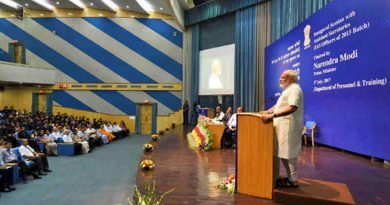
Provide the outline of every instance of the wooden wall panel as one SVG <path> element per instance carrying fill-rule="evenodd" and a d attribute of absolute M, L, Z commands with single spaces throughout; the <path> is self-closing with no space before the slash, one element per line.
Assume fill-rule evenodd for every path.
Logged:
<path fill-rule="evenodd" d="M 174 123 L 177 125 L 182 124 L 183 122 L 183 115 L 182 110 L 180 110 L 178 111 L 166 116 L 157 116 L 157 132 L 161 130 L 165 130 L 166 128 L 170 128 L 173 122 Z"/>
<path fill-rule="evenodd" d="M 14 109 L 23 111 L 24 109 L 29 112 L 31 112 L 32 108 L 32 94 L 44 90 L 45 93 L 51 93 L 51 90 L 45 89 L 46 88 L 30 87 L 5 87 L 3 91 L 0 91 L 0 109 L 3 109 L 4 106 L 12 106 L 15 108 Z"/>

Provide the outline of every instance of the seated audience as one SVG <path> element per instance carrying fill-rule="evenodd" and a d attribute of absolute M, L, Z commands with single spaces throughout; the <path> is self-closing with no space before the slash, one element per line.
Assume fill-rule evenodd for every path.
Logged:
<path fill-rule="evenodd" d="M 85 131 L 85 134 L 89 136 L 87 137 L 90 138 L 93 144 L 97 146 L 101 146 L 103 143 L 101 137 L 96 134 L 96 130 L 93 128 L 91 124 L 87 124 L 87 127 Z"/>
<path fill-rule="evenodd" d="M 28 140 L 26 139 L 22 139 L 22 144 L 19 148 L 19 151 L 24 161 L 33 161 L 37 164 L 39 173 L 37 174 L 42 175 L 46 175 L 41 171 L 46 172 L 50 172 L 48 161 L 46 155 L 42 153 L 38 153 L 33 150 L 28 144 Z"/>
<path fill-rule="evenodd" d="M 45 153 L 50 156 L 56 156 L 58 155 L 57 148 L 57 144 L 54 139 L 53 141 L 54 136 L 50 137 L 50 133 L 49 130 L 46 130 L 46 133 L 44 130 L 40 130 L 38 136 L 40 140 L 40 142 L 45 144 L 45 148 L 46 152 Z"/>
<path fill-rule="evenodd" d="M 120 122 L 120 126 L 123 131 L 124 131 L 125 135 L 125 136 L 129 136 L 129 128 L 128 130 L 123 120 Z"/>
<path fill-rule="evenodd" d="M 101 124 L 99 131 L 100 133 L 106 136 L 107 136 L 108 140 L 111 141 L 113 141 L 116 137 L 110 132 L 105 130 L 107 129 L 103 128 L 106 126 L 102 125 Z"/>
<path fill-rule="evenodd" d="M 12 183 L 12 178 L 13 174 L 12 169 L 11 167 L 6 165 L 0 157 L 0 192 L 10 192 L 15 190 L 16 189 L 10 186 Z"/>
<path fill-rule="evenodd" d="M 216 106 L 216 112 L 214 120 L 217 121 L 222 121 L 224 116 L 225 116 L 225 115 L 221 109 L 222 108 L 218 106 L 217 108 Z"/>
<path fill-rule="evenodd" d="M 34 179 L 40 179 L 40 177 L 33 172 L 31 168 L 29 168 L 25 162 L 18 159 L 15 153 L 11 150 L 12 148 L 12 143 L 8 141 L 4 143 L 4 146 L 5 148 L 1 150 L 1 154 L 0 158 L 6 163 L 17 163 L 20 168 L 21 172 L 22 179 L 25 181 L 27 180 L 27 176 L 29 175 L 33 176 Z"/>
<path fill-rule="evenodd" d="M 235 147 L 236 143 L 236 130 L 237 118 L 237 114 L 238 113 L 242 112 L 242 107 L 238 107 L 237 110 L 237 111 L 238 112 L 232 115 L 227 124 L 225 128 L 223 136 L 221 142 L 221 147 L 228 148 Z"/>
<path fill-rule="evenodd" d="M 228 107 L 224 116 L 222 120 L 222 122 L 226 125 L 229 121 L 233 113 L 233 111 L 231 107 Z"/>
<path fill-rule="evenodd" d="M 84 154 L 91 152 L 88 141 L 84 139 L 84 134 L 81 132 L 79 136 L 79 132 L 75 129 L 74 133 L 73 134 L 73 140 L 74 142 L 82 145 L 81 149 L 81 153 Z"/>
<path fill-rule="evenodd" d="M 60 127 L 53 126 L 55 127 L 53 127 L 53 131 L 54 132 L 50 133 L 49 137 L 52 142 L 54 142 L 61 143 L 62 141 L 62 134 L 60 130 Z"/>

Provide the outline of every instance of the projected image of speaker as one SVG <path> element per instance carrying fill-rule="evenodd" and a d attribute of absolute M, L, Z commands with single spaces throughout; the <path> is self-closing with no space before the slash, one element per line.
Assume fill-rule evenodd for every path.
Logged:
<path fill-rule="evenodd" d="M 199 95 L 234 95 L 234 57 L 235 47 L 234 43 L 229 45 L 223 46 L 200 51 L 200 55 L 199 59 L 200 63 L 199 82 Z"/>
<path fill-rule="evenodd" d="M 224 87 L 224 86 L 221 80 L 222 69 L 221 60 L 219 59 L 215 59 L 212 61 L 211 68 L 211 73 L 208 79 L 208 88 L 211 89 L 223 89 Z"/>

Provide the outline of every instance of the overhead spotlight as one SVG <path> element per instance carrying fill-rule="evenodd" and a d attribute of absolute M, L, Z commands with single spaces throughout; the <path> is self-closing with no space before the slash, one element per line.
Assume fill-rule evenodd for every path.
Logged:
<path fill-rule="evenodd" d="M 91 6 L 93 6 L 95 4 L 91 2 L 90 5 Z"/>
<path fill-rule="evenodd" d="M 113 1 L 109 0 L 102 0 L 102 2 L 106 5 L 112 10 L 116 12 L 119 8 Z"/>
<path fill-rule="evenodd" d="M 163 10 L 163 7 L 160 7 L 160 10 Z"/>
<path fill-rule="evenodd" d="M 69 0 L 70 2 L 74 4 L 80 8 L 84 9 L 85 7 L 85 5 L 79 0 Z"/>
<path fill-rule="evenodd" d="M 25 6 L 28 7 L 30 5 L 27 3 L 25 3 Z"/>
<path fill-rule="evenodd" d="M 19 4 L 12 0 L 0 0 L 0 2 L 12 8 L 17 9 L 19 8 L 17 7 L 21 7 Z"/>
<path fill-rule="evenodd" d="M 126 8 L 129 9 L 129 5 L 126 5 Z"/>
<path fill-rule="evenodd" d="M 61 2 L 56 2 L 57 5 L 61 4 L 59 3 Z"/>
<path fill-rule="evenodd" d="M 149 13 L 150 12 L 154 11 L 153 7 L 148 1 L 144 0 L 136 0 L 139 5 L 140 5 L 143 10 Z"/>
<path fill-rule="evenodd" d="M 31 0 L 38 4 L 42 6 L 51 11 L 55 8 L 54 7 L 46 2 L 47 1 L 41 0 Z"/>

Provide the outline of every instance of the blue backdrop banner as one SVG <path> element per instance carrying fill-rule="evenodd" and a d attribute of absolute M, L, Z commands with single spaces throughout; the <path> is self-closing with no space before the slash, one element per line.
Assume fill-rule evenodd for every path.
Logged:
<path fill-rule="evenodd" d="M 280 74 L 287 69 L 297 70 L 300 74 L 300 83 L 304 93 L 304 110 L 305 120 L 312 120 L 317 122 L 320 128 L 319 136 L 316 140 L 320 143 L 367 155 L 390 160 L 390 155 L 388 129 L 390 122 L 388 114 L 390 113 L 390 89 L 388 81 L 390 77 L 390 57 L 389 53 L 390 37 L 390 1 L 374 0 L 368 2 L 364 0 L 334 0 L 270 46 L 266 50 L 265 90 L 266 106 L 271 107 L 276 101 L 281 92 L 278 82 Z"/>

